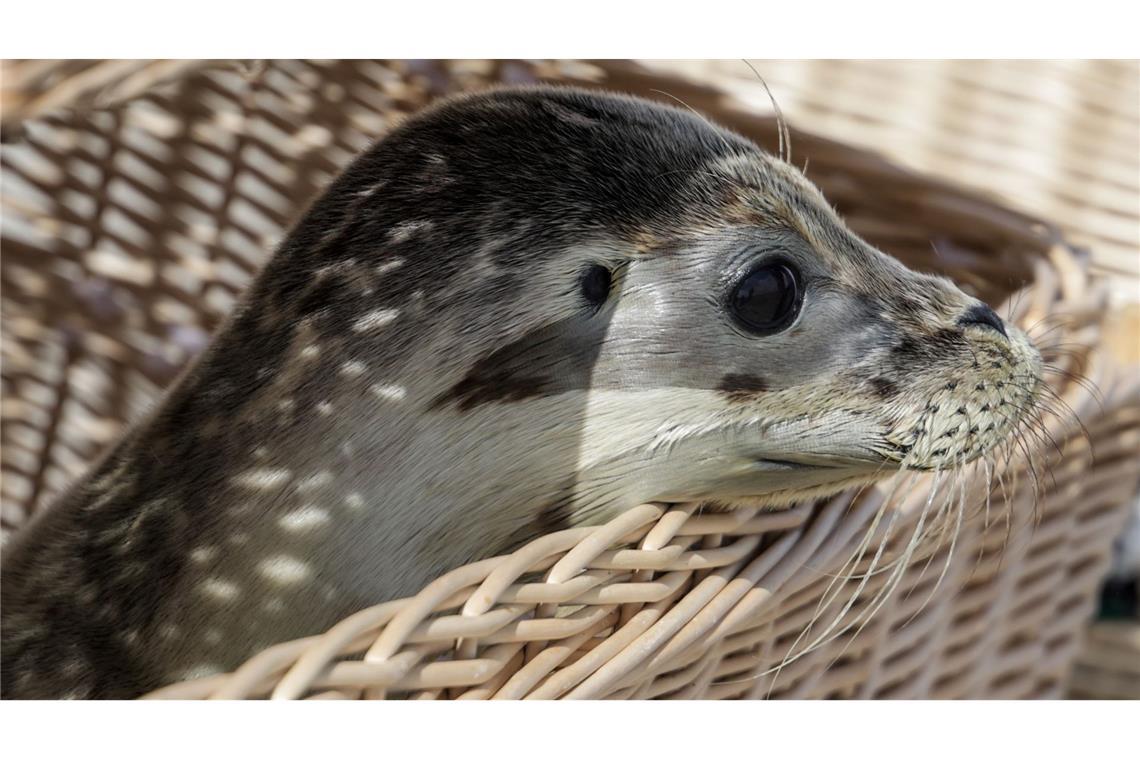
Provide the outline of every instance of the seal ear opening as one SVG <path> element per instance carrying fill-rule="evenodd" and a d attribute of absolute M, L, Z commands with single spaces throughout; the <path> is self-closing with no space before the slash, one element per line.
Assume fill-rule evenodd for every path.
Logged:
<path fill-rule="evenodd" d="M 601 307 L 609 297 L 612 284 L 612 274 L 609 268 L 601 264 L 592 264 L 586 268 L 579 280 L 580 292 L 587 303 L 595 311 Z"/>

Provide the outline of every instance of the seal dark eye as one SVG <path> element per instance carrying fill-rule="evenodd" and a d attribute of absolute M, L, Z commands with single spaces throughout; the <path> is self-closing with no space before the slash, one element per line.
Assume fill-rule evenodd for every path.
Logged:
<path fill-rule="evenodd" d="M 593 265 L 585 270 L 580 281 L 580 287 L 582 295 L 589 304 L 595 308 L 599 307 L 607 299 L 611 285 L 611 272 L 605 267 L 601 265 Z"/>
<path fill-rule="evenodd" d="M 782 262 L 771 262 L 754 267 L 738 281 L 731 292 L 728 305 L 734 319 L 744 328 L 753 334 L 766 335 L 780 331 L 791 324 L 798 313 L 802 300 L 802 293 L 796 272 L 789 264 Z"/>

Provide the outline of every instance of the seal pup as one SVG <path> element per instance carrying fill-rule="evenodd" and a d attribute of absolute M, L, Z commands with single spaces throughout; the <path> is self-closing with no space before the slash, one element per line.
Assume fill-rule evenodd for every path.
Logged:
<path fill-rule="evenodd" d="M 1006 438 L 1036 399 L 1041 359 L 1024 335 L 945 279 L 913 272 L 852 234 L 801 171 L 692 113 L 628 97 L 566 88 L 505 89 L 449 100 L 408 120 L 352 163 L 311 207 L 276 251 L 211 344 L 146 420 L 141 421 L 66 495 L 27 526 L 3 555 L 2 682 L 5 697 L 130 697 L 173 681 L 231 669 L 266 645 L 319 632 L 362 607 L 409 595 L 446 570 L 563 527 L 600 522 L 645 501 L 782 506 L 878 479 L 900 468 L 941 471 L 980 457 Z"/>

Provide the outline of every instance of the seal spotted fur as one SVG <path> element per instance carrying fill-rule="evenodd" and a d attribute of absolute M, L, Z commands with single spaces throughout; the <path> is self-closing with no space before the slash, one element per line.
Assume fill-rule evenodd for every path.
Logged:
<path fill-rule="evenodd" d="M 976 459 L 1003 441 L 1036 400 L 1041 361 L 1025 336 L 944 279 L 913 272 L 854 236 L 798 170 L 691 113 L 627 97 L 536 87 L 452 99 L 409 120 L 350 165 L 296 225 L 207 350 L 154 411 L 4 552 L 2 682 L 5 697 L 127 697 L 179 679 L 230 669 L 268 644 L 318 632 L 362 607 L 413 593 L 441 572 L 561 527 L 602 521 L 646 500 L 780 506 L 874 480 L 900 468 L 943 470 Z"/>

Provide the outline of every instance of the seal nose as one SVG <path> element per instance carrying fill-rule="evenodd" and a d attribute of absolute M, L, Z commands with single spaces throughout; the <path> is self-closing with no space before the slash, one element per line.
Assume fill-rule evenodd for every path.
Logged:
<path fill-rule="evenodd" d="M 978 303 L 967 310 L 956 322 L 963 327 L 970 325 L 988 326 L 999 333 L 1004 337 L 1008 337 L 1003 321 L 989 306 L 983 303 Z"/>

